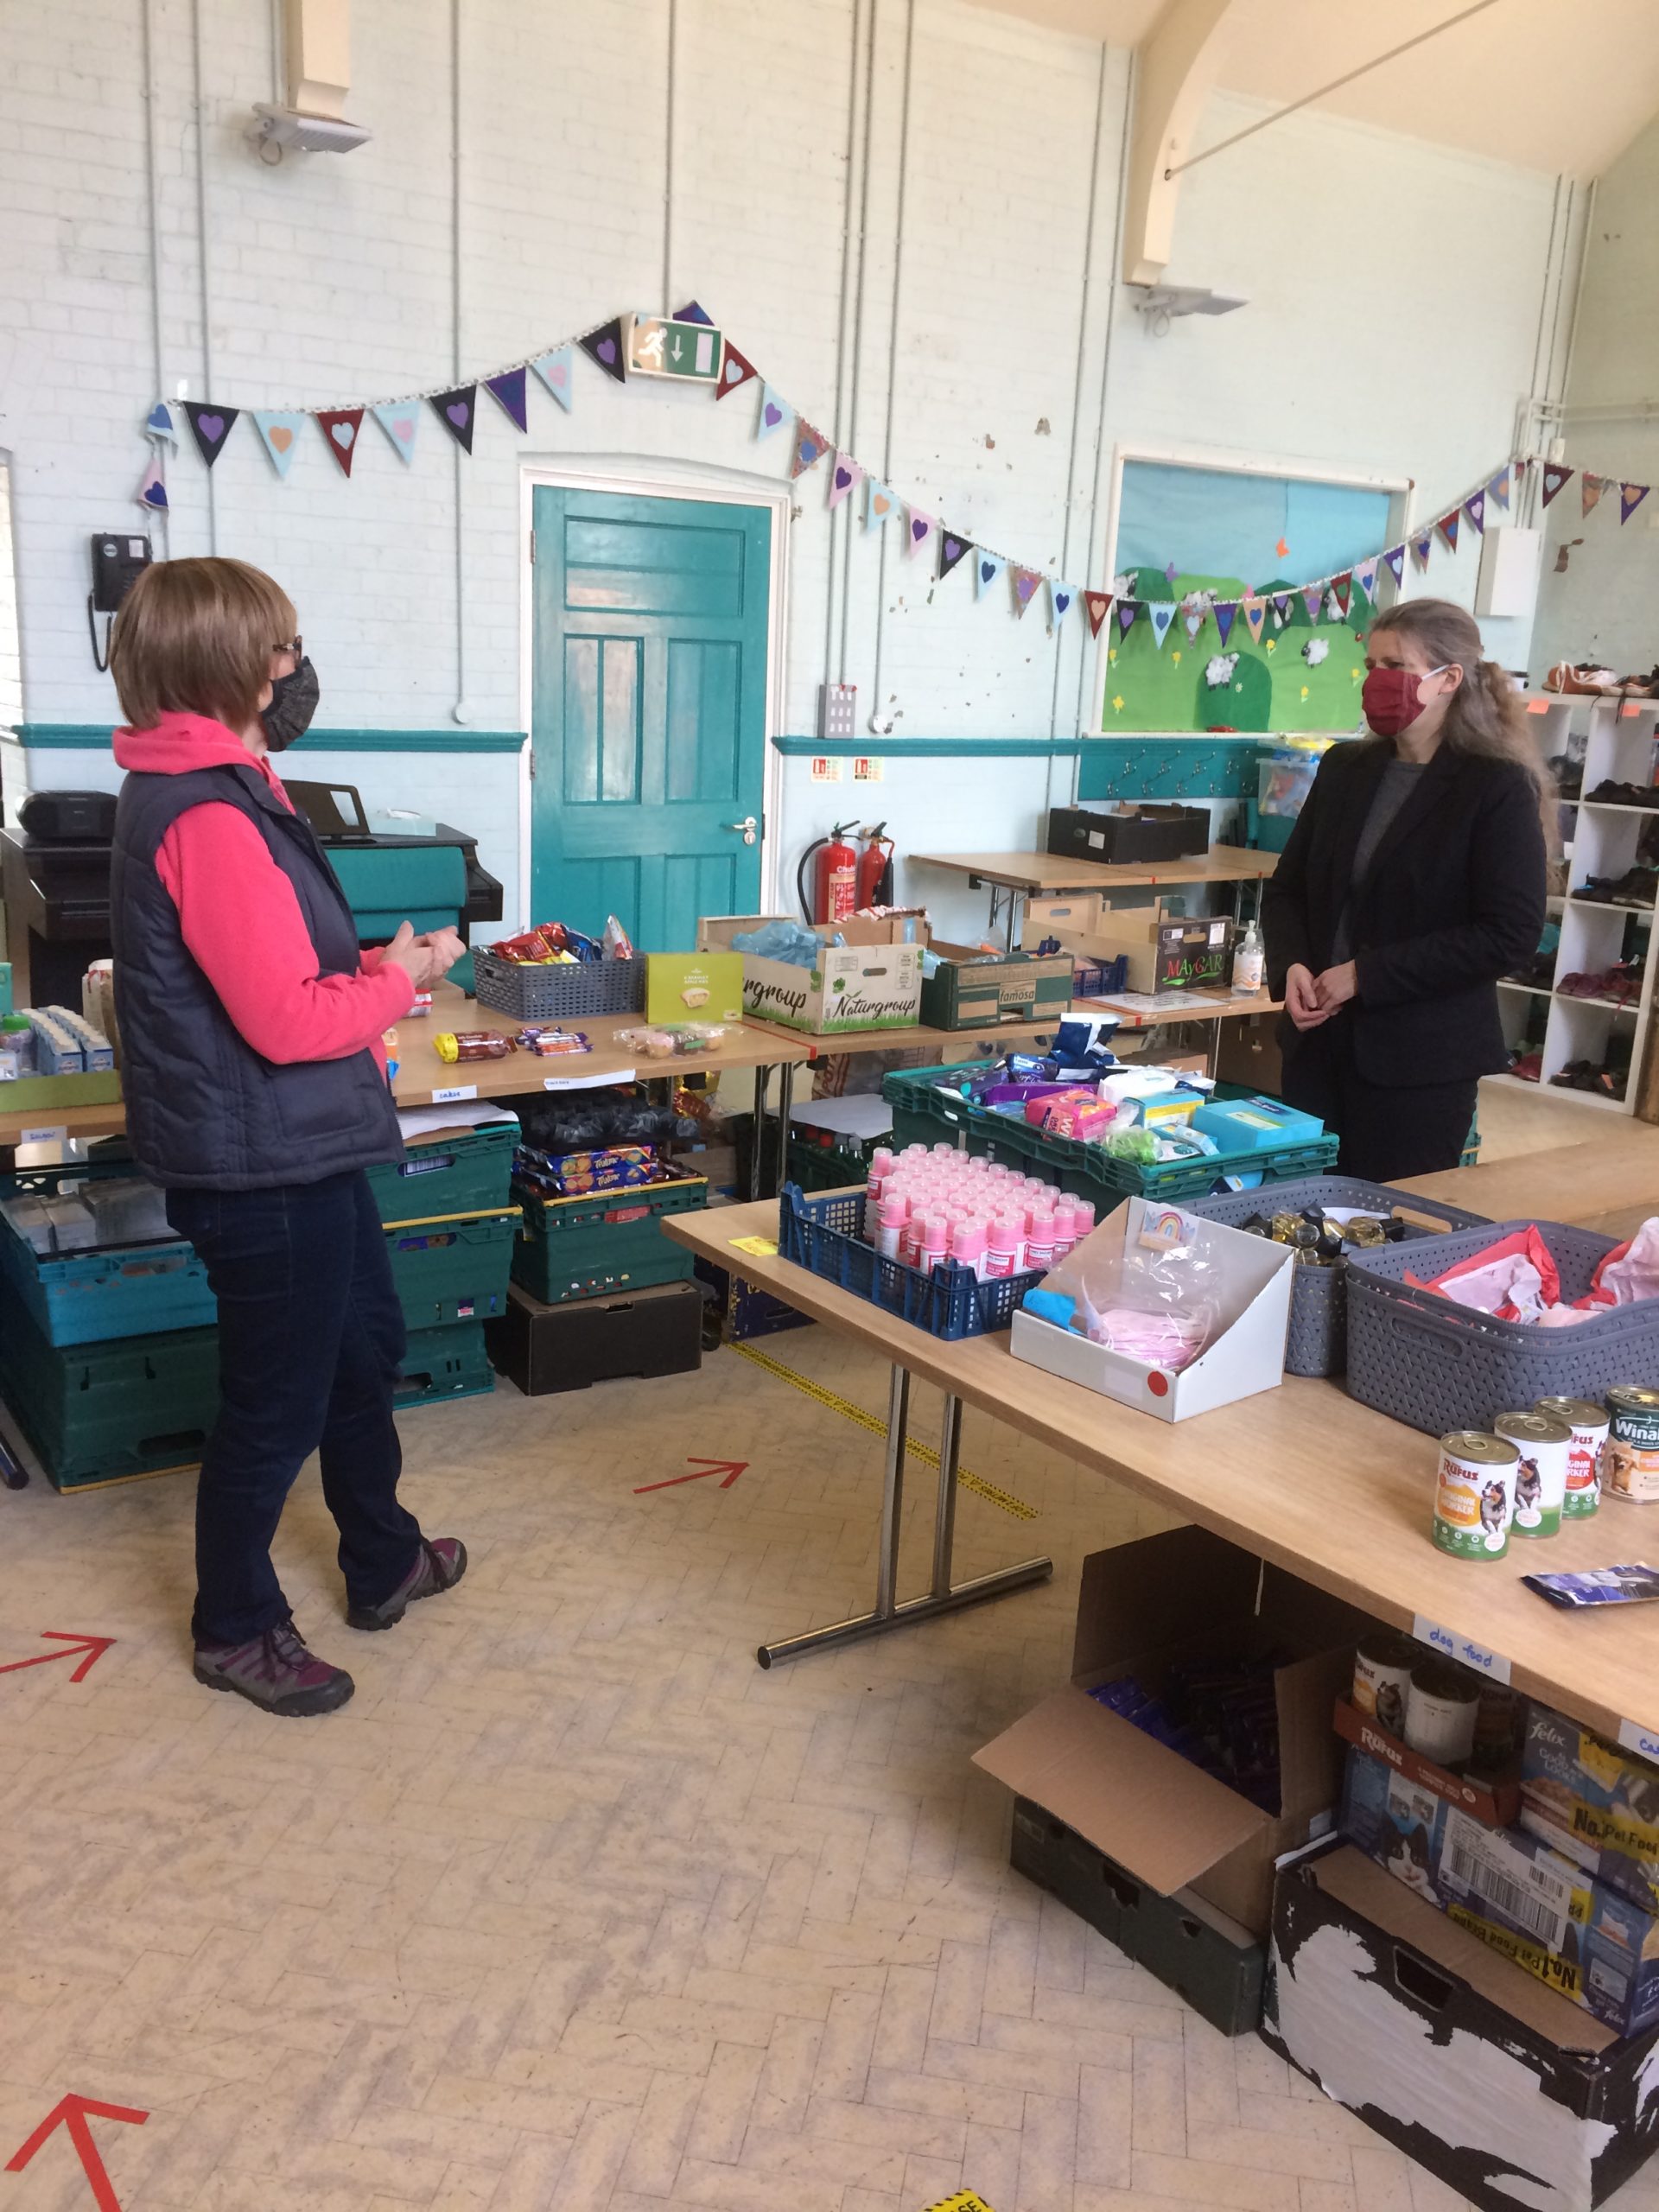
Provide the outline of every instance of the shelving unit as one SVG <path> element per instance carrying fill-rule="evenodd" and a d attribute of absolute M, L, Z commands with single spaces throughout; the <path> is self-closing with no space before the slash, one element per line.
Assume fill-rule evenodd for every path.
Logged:
<path fill-rule="evenodd" d="M 1654 909 L 1611 905 L 1577 897 L 1576 889 L 1591 877 L 1618 878 L 1633 866 L 1646 820 L 1659 821 L 1659 809 L 1580 799 L 1562 802 L 1563 841 L 1567 866 L 1567 893 L 1550 897 L 1548 911 L 1559 923 L 1560 935 L 1550 987 L 1503 982 L 1498 991 L 1505 1034 L 1511 1045 L 1541 1040 L 1541 1079 L 1536 1084 L 1508 1074 L 1490 1080 L 1535 1093 L 1540 1090 L 1601 1112 L 1632 1113 L 1655 991 Z M 1571 698 L 1528 702 L 1542 757 L 1554 761 L 1575 753 L 1582 729 L 1582 792 L 1610 781 L 1646 786 L 1655 782 L 1659 702 Z M 1630 1071 L 1621 1099 L 1554 1087 L 1551 1078 L 1570 1062 L 1604 1059 L 1617 1027 L 1630 1034 Z M 1562 993 L 1558 985 L 1567 975 L 1599 973 L 1624 957 L 1640 955 L 1643 963 L 1640 995 L 1625 1005 Z"/>

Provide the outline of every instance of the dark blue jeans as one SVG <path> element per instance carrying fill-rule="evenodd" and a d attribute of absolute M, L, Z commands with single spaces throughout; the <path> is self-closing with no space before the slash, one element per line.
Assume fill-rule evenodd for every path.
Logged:
<path fill-rule="evenodd" d="M 420 1526 L 397 1499 L 402 1452 L 392 1414 L 392 1392 L 406 1341 L 382 1227 L 364 1172 L 356 1169 L 313 1184 L 249 1192 L 174 1190 L 168 1194 L 168 1218 L 204 1259 L 219 1306 L 221 1404 L 202 1459 L 196 1510 L 197 1599 L 192 1625 L 196 1643 L 243 1643 L 286 1619 L 290 1614 L 269 1554 L 286 1498 L 307 1457 L 320 1450 L 322 1493 L 340 1533 L 338 1558 L 352 1605 L 376 1605 L 397 1589 L 419 1557 Z"/>

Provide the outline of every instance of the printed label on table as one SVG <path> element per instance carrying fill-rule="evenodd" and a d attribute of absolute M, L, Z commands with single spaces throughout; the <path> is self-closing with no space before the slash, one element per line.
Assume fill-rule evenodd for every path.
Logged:
<path fill-rule="evenodd" d="M 1511 1662 L 1454 1631 L 1420 1616 L 1414 1618 L 1412 1634 L 1417 1639 L 1500 1684 L 1508 1686 L 1511 1679 Z"/>
<path fill-rule="evenodd" d="M 1628 1720 L 1620 1719 L 1616 1738 L 1620 1746 L 1659 1764 L 1659 1730 L 1649 1729 Z"/>
<path fill-rule="evenodd" d="M 20 1131 L 17 1141 L 22 1144 L 68 1140 L 67 1125 L 27 1127 Z"/>
<path fill-rule="evenodd" d="M 613 1071 L 603 1074 L 582 1074 L 566 1076 L 550 1076 L 543 1078 L 543 1090 L 550 1092 L 559 1092 L 597 1087 L 607 1087 L 631 1083 L 635 1079 L 635 1070 L 630 1067 Z"/>
<path fill-rule="evenodd" d="M 758 1257 L 777 1256 L 779 1250 L 777 1242 L 758 1236 L 753 1236 L 736 1239 L 728 1240 L 732 1247 Z"/>
<path fill-rule="evenodd" d="M 478 1097 L 477 1085 L 461 1085 L 435 1090 L 432 1092 L 432 1103 L 456 1103 L 474 1100 Z"/>

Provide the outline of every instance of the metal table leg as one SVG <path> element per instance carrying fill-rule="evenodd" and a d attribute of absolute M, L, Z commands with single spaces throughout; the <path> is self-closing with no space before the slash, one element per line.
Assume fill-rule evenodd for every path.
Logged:
<path fill-rule="evenodd" d="M 776 1173 L 772 1191 L 766 1195 L 776 1195 L 787 1178 L 786 1154 L 791 1108 L 794 1067 L 793 1063 L 783 1062 L 779 1067 L 779 1145 Z"/>
<path fill-rule="evenodd" d="M 875 1603 L 873 1611 L 758 1648 L 757 1661 L 763 1669 L 813 1649 L 849 1643 L 1048 1580 L 1052 1573 L 1052 1560 L 1041 1556 L 954 1585 L 950 1580 L 957 1472 L 963 1411 L 961 1400 L 950 1395 L 945 1398 L 935 1521 L 931 1586 L 927 1594 L 899 1602 L 895 1596 L 901 1525 L 910 1377 L 907 1370 L 896 1364 L 892 1370 Z"/>
<path fill-rule="evenodd" d="M 754 1071 L 753 1125 L 749 1168 L 747 1197 L 752 1203 L 762 1197 L 762 1158 L 767 1088 L 771 1070 L 766 1065 L 758 1065 Z"/>

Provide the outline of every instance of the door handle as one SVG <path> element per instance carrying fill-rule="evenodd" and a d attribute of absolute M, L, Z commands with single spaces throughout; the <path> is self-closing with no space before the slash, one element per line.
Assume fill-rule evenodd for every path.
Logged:
<path fill-rule="evenodd" d="M 746 845 L 753 846 L 757 840 L 757 817 L 752 814 L 740 821 L 725 825 L 730 831 L 741 834 Z"/>

